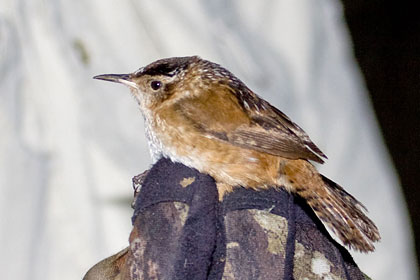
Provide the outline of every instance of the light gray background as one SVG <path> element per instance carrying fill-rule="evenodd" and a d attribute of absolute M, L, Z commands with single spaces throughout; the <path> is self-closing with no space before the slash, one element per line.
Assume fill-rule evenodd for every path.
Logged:
<path fill-rule="evenodd" d="M 144 137 L 142 119 L 134 101 L 124 87 L 90 79 L 94 74 L 130 72 L 159 58 L 197 54 L 207 59 L 220 63 L 237 75 L 252 89 L 271 102 L 304 128 L 314 141 L 330 158 L 320 169 L 323 173 L 343 186 L 365 204 L 370 211 L 369 215 L 378 225 L 383 238 L 375 253 L 365 255 L 351 252 L 362 270 L 375 279 L 415 279 L 411 234 L 405 207 L 396 176 L 378 130 L 365 87 L 352 53 L 350 38 L 344 22 L 342 7 L 337 0 L 184 1 L 96 0 L 0 0 L 0 271 L 3 279 L 80 279 L 93 264 L 127 246 L 131 227 L 130 218 L 131 177 L 147 168 L 151 163 Z"/>

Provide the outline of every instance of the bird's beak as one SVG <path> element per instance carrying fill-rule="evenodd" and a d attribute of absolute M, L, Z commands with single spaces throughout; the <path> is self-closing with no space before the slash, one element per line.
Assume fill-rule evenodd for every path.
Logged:
<path fill-rule="evenodd" d="M 92 77 L 95 79 L 113 82 L 120 83 L 128 86 L 132 88 L 137 88 L 137 87 L 136 83 L 132 80 L 132 74 L 101 74 L 103 75 L 99 75 Z"/>

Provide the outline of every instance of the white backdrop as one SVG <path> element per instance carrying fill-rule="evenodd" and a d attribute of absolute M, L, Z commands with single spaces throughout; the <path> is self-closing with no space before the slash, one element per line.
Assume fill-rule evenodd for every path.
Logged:
<path fill-rule="evenodd" d="M 131 177 L 149 167 L 150 159 L 144 137 L 142 119 L 134 101 L 125 87 L 92 80 L 94 74 L 130 72 L 159 58 L 197 54 L 207 59 L 220 63 L 237 75 L 252 89 L 278 107 L 304 128 L 319 147 L 328 155 L 329 159 L 320 169 L 326 175 L 342 185 L 364 203 L 370 211 L 369 215 L 379 226 L 383 239 L 374 254 L 362 255 L 351 252 L 362 270 L 375 279 L 416 279 L 411 236 L 407 214 L 396 176 L 378 130 L 365 87 L 352 53 L 350 38 L 344 22 L 342 7 L 337 0 L 184 1 L 98 0 L 0 0 L 0 270 L 2 279 L 80 279 L 93 264 L 125 247 L 131 227 L 130 218 Z"/>

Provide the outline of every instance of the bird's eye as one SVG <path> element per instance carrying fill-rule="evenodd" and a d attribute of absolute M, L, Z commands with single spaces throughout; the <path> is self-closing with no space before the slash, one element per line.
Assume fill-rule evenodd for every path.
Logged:
<path fill-rule="evenodd" d="M 155 80 L 151 82 L 150 85 L 153 90 L 157 90 L 161 88 L 162 84 L 162 82 L 160 81 Z"/>

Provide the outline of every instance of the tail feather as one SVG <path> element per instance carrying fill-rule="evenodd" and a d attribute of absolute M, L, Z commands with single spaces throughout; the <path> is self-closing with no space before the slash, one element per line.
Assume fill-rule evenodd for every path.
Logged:
<path fill-rule="evenodd" d="M 373 222 L 362 212 L 367 210 L 360 202 L 347 192 L 343 188 L 327 178 L 321 175 L 324 187 L 322 191 L 322 195 L 307 195 L 306 191 L 301 192 L 297 191 L 307 202 L 312 208 L 320 219 L 339 237 L 342 242 L 350 248 L 364 252 L 373 251 L 375 248 L 373 243 L 380 240 L 380 236 L 377 228 Z"/>
<path fill-rule="evenodd" d="M 320 175 L 312 164 L 305 160 L 290 160 L 288 161 L 283 161 L 280 166 L 280 184 L 283 184 L 288 190 L 297 194 L 305 200 L 324 224 L 336 234 L 344 244 L 353 249 L 363 252 L 373 251 L 375 247 L 373 243 L 380 240 L 380 236 L 377 227 L 365 214 L 366 209 L 360 202 L 338 185 L 324 176 Z"/>

